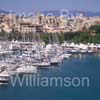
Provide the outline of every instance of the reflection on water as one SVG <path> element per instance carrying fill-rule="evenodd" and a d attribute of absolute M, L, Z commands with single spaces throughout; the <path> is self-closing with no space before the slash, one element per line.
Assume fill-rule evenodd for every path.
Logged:
<path fill-rule="evenodd" d="M 73 58 L 83 59 L 86 58 L 88 54 L 82 54 L 78 53 L 80 54 L 75 54 L 74 53 Z"/>

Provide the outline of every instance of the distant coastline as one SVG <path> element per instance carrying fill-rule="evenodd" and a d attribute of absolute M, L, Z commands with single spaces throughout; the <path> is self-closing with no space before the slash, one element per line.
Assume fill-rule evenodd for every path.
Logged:
<path fill-rule="evenodd" d="M 91 11 L 83 11 L 79 10 L 81 11 L 77 10 L 67 10 L 70 12 L 71 13 L 75 16 L 79 13 L 83 13 L 85 17 L 86 16 L 87 17 L 100 16 L 100 12 L 95 11 L 97 12 Z M 42 14 L 47 15 L 49 13 L 53 13 L 55 17 L 56 16 L 60 16 L 60 12 L 61 10 L 47 10 L 45 11 L 39 11 L 39 13 L 44 13 Z M 0 9 L 0 14 L 9 14 L 10 13 L 9 9 L 8 11 Z M 12 12 L 16 14 L 17 13 L 19 12 L 14 12 L 12 9 Z M 33 13 L 34 13 L 38 11 L 33 11 Z M 68 9 L 62 9 L 65 10 L 66 10 Z M 24 11 L 23 13 L 25 13 Z M 29 13 L 30 13 L 30 12 L 29 11 Z"/>

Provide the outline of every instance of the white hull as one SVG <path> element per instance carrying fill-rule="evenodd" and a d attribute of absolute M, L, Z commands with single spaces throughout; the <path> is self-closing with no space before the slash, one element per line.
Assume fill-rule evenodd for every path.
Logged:
<path fill-rule="evenodd" d="M 29 66 L 27 67 L 21 67 L 16 69 L 15 73 L 18 74 L 28 74 L 37 73 L 37 67 Z"/>
<path fill-rule="evenodd" d="M 85 50 L 81 50 L 80 53 L 87 53 L 89 51 Z"/>
<path fill-rule="evenodd" d="M 61 62 L 61 60 L 57 58 L 51 58 L 50 63 L 53 64 L 57 64 Z"/>
<path fill-rule="evenodd" d="M 37 63 L 33 63 L 32 65 L 40 67 L 46 67 L 50 66 L 50 62 L 39 62 Z"/>
<path fill-rule="evenodd" d="M 65 59 L 69 59 L 70 58 L 72 54 L 63 54 L 64 58 Z"/>

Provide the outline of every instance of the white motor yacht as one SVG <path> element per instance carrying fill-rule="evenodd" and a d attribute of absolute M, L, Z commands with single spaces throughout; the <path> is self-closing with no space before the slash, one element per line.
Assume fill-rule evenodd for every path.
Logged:
<path fill-rule="evenodd" d="M 49 67 L 50 66 L 50 62 L 46 62 L 42 61 L 44 62 L 36 62 L 35 64 L 35 62 L 31 65 L 35 66 L 40 67 L 46 68 L 44 67 Z"/>
<path fill-rule="evenodd" d="M 64 58 L 64 59 L 68 59 L 73 55 L 71 54 L 65 53 L 63 54 Z"/>
<path fill-rule="evenodd" d="M 87 49 L 83 49 L 79 51 L 81 52 L 80 53 L 84 54 L 89 52 L 88 51 Z"/>
<path fill-rule="evenodd" d="M 16 74 L 30 74 L 37 73 L 37 67 L 35 66 L 28 65 L 26 66 L 24 65 L 16 69 Z"/>
<path fill-rule="evenodd" d="M 50 63 L 53 64 L 57 64 L 61 62 L 61 60 L 57 57 L 51 57 L 50 59 Z"/>

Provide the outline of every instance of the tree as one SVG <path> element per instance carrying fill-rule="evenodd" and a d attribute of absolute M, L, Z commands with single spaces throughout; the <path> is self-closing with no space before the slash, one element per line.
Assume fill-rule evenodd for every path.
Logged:
<path fill-rule="evenodd" d="M 88 29 L 95 31 L 96 33 L 100 33 L 100 25 L 95 25 L 93 26 L 92 26 Z"/>

